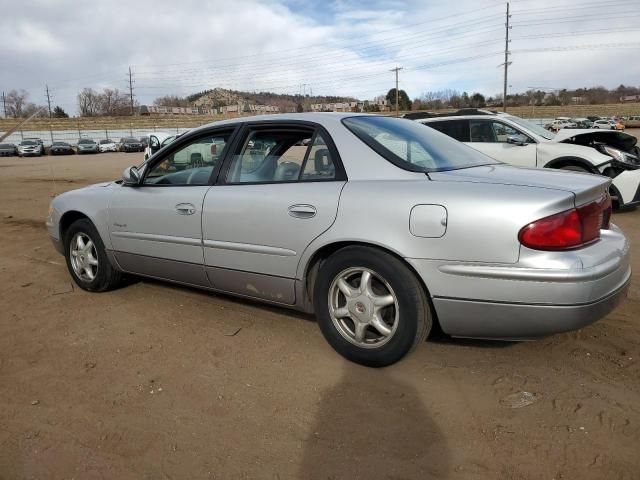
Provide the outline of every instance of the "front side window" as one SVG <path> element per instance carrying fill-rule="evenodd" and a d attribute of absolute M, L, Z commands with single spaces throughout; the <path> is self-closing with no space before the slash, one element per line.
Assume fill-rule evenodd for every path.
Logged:
<path fill-rule="evenodd" d="M 412 120 L 388 117 L 365 115 L 345 118 L 341 121 L 352 133 L 384 158 L 397 166 L 406 170 L 423 172 L 451 170 L 483 165 L 500 163 L 452 138 L 426 126 Z"/>
<path fill-rule="evenodd" d="M 478 143 L 506 143 L 509 136 L 526 136 L 521 132 L 506 124 L 498 121 L 488 120 L 470 120 L 470 141 Z M 527 141 L 531 142 L 531 141 L 527 136 Z"/>
<path fill-rule="evenodd" d="M 275 129 L 251 131 L 245 140 L 239 152 L 234 156 L 226 178 L 226 183 L 236 184 L 241 183 L 271 183 L 326 180 L 332 180 L 336 179 L 334 161 L 324 138 L 320 133 L 314 134 L 313 129 Z"/>
<path fill-rule="evenodd" d="M 207 185 L 214 170 L 218 165 L 222 158 L 224 150 L 233 131 L 228 131 L 201 137 L 169 154 L 151 167 L 143 182 L 147 185 Z"/>

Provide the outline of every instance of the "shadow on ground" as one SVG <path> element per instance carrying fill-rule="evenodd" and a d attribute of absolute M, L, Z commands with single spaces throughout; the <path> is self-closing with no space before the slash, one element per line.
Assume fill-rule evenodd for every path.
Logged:
<path fill-rule="evenodd" d="M 345 362 L 342 379 L 322 394 L 317 415 L 305 448 L 298 478 L 313 479 L 419 479 L 443 478 L 449 469 L 449 456 L 445 439 L 417 392 L 412 386 L 392 376 L 392 369 L 371 369 Z"/>

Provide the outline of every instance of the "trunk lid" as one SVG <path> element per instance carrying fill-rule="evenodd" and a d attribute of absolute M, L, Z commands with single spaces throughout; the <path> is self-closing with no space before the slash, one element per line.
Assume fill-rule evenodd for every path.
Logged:
<path fill-rule="evenodd" d="M 489 184 L 521 186 L 525 187 L 557 190 L 574 193 L 575 198 L 575 206 L 580 205 L 598 199 L 608 191 L 611 179 L 603 176 L 562 170 L 521 168 L 503 164 L 497 164 L 440 172 L 429 172 L 429 178 L 434 181 L 485 183 Z"/>

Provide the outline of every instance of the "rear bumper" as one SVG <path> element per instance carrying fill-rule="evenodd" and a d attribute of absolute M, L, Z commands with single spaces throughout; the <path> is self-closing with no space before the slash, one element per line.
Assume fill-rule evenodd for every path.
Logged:
<path fill-rule="evenodd" d="M 508 340 L 527 340 L 578 329 L 588 325 L 602 318 L 612 311 L 626 298 L 631 276 L 629 271 L 627 278 L 619 287 L 606 296 L 593 302 L 583 304 L 563 305 L 521 304 L 442 298 L 433 299 L 435 309 L 441 322 L 445 320 L 442 330 L 454 336 L 463 337 Z"/>
<path fill-rule="evenodd" d="M 437 260 L 407 259 L 427 285 L 437 317 L 444 332 L 453 336 L 515 340 L 535 338 L 582 327 L 601 318 L 611 311 L 625 296 L 631 277 L 629 242 L 618 228 L 612 225 L 611 229 L 601 233 L 601 240 L 581 249 L 562 252 L 543 252 L 522 248 L 516 264 L 486 264 Z"/>

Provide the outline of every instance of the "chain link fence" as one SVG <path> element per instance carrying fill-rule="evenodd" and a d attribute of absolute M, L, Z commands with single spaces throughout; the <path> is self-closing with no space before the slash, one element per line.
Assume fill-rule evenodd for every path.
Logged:
<path fill-rule="evenodd" d="M 61 141 L 66 142 L 72 145 L 76 145 L 79 139 L 92 139 L 98 141 L 104 139 L 110 139 L 116 141 L 125 137 L 130 137 L 139 138 L 155 132 L 162 132 L 173 135 L 188 131 L 191 128 L 181 127 L 152 127 L 148 128 L 90 129 L 56 130 L 19 130 L 13 133 L 1 142 L 4 143 L 11 143 L 16 145 L 26 138 L 37 138 L 41 139 L 46 147 L 50 146 L 54 141 Z"/>

